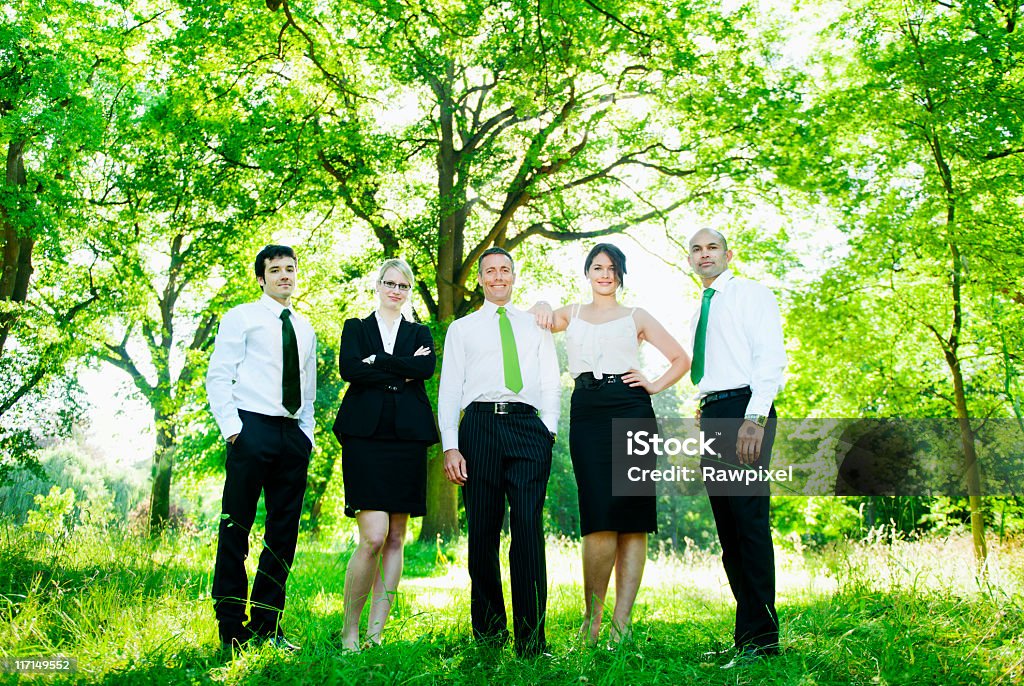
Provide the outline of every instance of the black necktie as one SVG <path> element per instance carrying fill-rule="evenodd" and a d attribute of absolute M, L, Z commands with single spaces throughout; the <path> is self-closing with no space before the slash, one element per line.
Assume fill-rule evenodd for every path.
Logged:
<path fill-rule="evenodd" d="M 283 357 L 282 380 L 282 401 L 285 408 L 290 414 L 295 414 L 301 406 L 300 369 L 298 347 L 294 328 L 290 320 L 291 311 L 287 308 L 282 311 L 280 316 L 282 320 L 282 339 Z"/>

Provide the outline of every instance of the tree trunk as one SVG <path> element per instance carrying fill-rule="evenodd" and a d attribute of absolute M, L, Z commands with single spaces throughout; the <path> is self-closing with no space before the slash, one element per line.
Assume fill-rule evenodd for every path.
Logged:
<path fill-rule="evenodd" d="M 335 451 L 326 451 L 326 459 L 315 472 L 311 470 L 307 480 L 305 498 L 310 516 L 307 527 L 310 531 L 319 532 L 319 517 L 321 513 L 323 504 L 323 498 L 332 478 L 337 459 Z"/>
<path fill-rule="evenodd" d="M 976 558 L 980 568 L 984 568 L 987 560 L 987 548 L 981 496 L 980 477 L 974 434 L 967 412 L 967 406 L 962 374 L 958 360 L 947 357 L 947 361 L 953 374 L 958 421 L 963 449 L 970 511 L 971 528 Z"/>
<path fill-rule="evenodd" d="M 438 233 L 437 320 L 448 325 L 455 316 L 461 299 L 462 255 L 462 229 L 459 218 L 464 201 L 457 190 L 462 185 L 458 179 L 458 153 L 455 147 L 454 105 L 451 94 L 454 77 L 453 65 L 449 65 L 444 81 L 436 80 L 432 85 L 440 106 L 439 118 L 441 135 L 437 155 L 438 186 L 440 202 Z M 436 541 L 438 537 L 446 540 L 458 535 L 458 501 L 456 487 L 448 481 L 444 473 L 443 450 L 436 448 L 429 451 L 427 482 L 427 510 L 423 521 L 419 540 L 428 543 Z"/>
<path fill-rule="evenodd" d="M 952 234 L 949 240 L 953 267 L 953 278 L 952 289 L 954 321 L 949 345 L 944 350 L 946 362 L 953 376 L 956 412 L 960 430 L 963 451 L 971 520 L 971 528 L 976 557 L 979 567 L 983 570 L 987 560 L 987 548 L 981 499 L 980 478 L 974 434 L 970 421 L 962 371 L 958 354 L 959 336 L 962 323 L 962 305 L 961 296 L 962 266 L 960 252 Z M 952 204 L 948 211 L 948 219 L 951 226 L 953 217 L 953 209 Z"/>
<path fill-rule="evenodd" d="M 30 235 L 19 235 L 16 221 L 10 214 L 12 208 L 0 207 L 0 220 L 3 242 L 0 246 L 0 302 L 22 303 L 26 300 L 30 278 L 33 270 L 31 259 L 34 242 Z M 28 182 L 24 165 L 23 155 L 26 141 L 14 141 L 9 144 L 6 162 L 5 186 L 23 190 Z M 15 316 L 14 312 L 0 313 L 0 355 L 2 353 L 14 322 Z"/>
<path fill-rule="evenodd" d="M 157 535 L 165 529 L 170 519 L 170 490 L 175 448 L 175 432 L 172 420 L 158 411 L 154 413 L 157 430 L 157 437 L 152 477 L 152 484 L 150 502 L 150 517 L 149 526 L 151 535 Z"/>

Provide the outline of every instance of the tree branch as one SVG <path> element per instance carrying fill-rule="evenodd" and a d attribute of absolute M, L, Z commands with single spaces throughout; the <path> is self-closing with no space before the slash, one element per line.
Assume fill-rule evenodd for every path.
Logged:
<path fill-rule="evenodd" d="M 672 203 L 666 207 L 653 210 L 624 222 L 617 223 L 604 228 L 590 231 L 568 231 L 549 222 L 541 222 L 533 224 L 507 241 L 505 247 L 510 251 L 531 236 L 539 236 L 550 239 L 564 242 L 621 233 L 626 229 L 653 219 L 663 217 L 684 204 L 687 200 L 683 199 Z M 557 231 L 545 228 L 549 226 L 556 226 Z"/>
<path fill-rule="evenodd" d="M 1024 153 L 1024 148 L 1015 148 L 1013 149 L 1009 149 L 997 152 L 989 152 L 982 157 L 986 160 L 991 160 L 998 159 L 1022 153 Z"/>
<path fill-rule="evenodd" d="M 653 36 L 630 26 L 615 15 L 599 6 L 592 0 L 584 0 L 585 3 L 599 13 L 630 32 L 650 40 L 654 40 Z"/>

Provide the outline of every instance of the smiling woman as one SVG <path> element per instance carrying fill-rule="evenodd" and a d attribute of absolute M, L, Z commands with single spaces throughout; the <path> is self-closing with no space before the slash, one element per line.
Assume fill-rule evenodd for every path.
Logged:
<path fill-rule="evenodd" d="M 648 533 L 657 531 L 656 496 L 615 495 L 612 474 L 612 420 L 628 418 L 655 422 L 651 396 L 675 384 L 689 367 L 690 359 L 679 344 L 656 319 L 643 309 L 624 306 L 617 299 L 626 271 L 626 256 L 617 246 L 601 242 L 592 248 L 584 261 L 584 272 L 591 289 L 591 303 L 565 306 L 552 313 L 548 307 L 535 307 L 539 324 L 549 326 L 554 332 L 565 331 L 570 371 L 575 380 L 570 419 L 570 451 L 579 494 L 586 616 L 580 634 L 592 644 L 598 641 L 611 571 L 616 568 L 616 600 L 612 625 L 612 640 L 617 642 L 631 636 L 631 616 L 645 566 Z M 639 346 L 646 339 L 671 363 L 659 378 L 649 381 L 639 368 Z"/>

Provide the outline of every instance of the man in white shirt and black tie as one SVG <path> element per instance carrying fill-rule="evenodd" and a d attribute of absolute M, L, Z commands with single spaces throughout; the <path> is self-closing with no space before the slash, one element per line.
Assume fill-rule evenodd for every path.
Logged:
<path fill-rule="evenodd" d="M 697 232 L 689 241 L 689 264 L 702 281 L 703 288 L 700 311 L 692 322 L 693 359 L 690 378 L 699 390 L 702 431 L 720 436 L 716 447 L 719 457 L 702 459 L 702 465 L 731 469 L 768 468 L 776 427 L 775 396 L 783 388 L 786 359 L 779 308 L 772 292 L 761 284 L 734 276 L 727 267 L 733 256 L 722 233 L 705 228 Z M 737 604 L 733 660 L 724 667 L 729 668 L 779 652 L 779 627 L 775 604 L 775 571 L 769 512 L 769 491 L 767 482 L 745 486 L 705 481 L 722 549 L 723 564 Z"/>
<path fill-rule="evenodd" d="M 546 651 L 544 627 L 547 587 L 543 526 L 543 509 L 559 412 L 559 371 L 552 335 L 536 326 L 534 316 L 509 305 L 516 274 L 510 253 L 497 247 L 486 250 L 478 261 L 479 280 L 486 300 L 479 310 L 452 323 L 446 335 L 438 401 L 438 410 L 446 477 L 462 487 L 468 522 L 468 546 L 473 634 L 479 642 L 500 646 L 509 639 L 499 567 L 499 538 L 507 499 L 509 504 L 511 537 L 510 562 L 515 650 L 522 657 L 533 657 Z"/>
<path fill-rule="evenodd" d="M 285 585 L 294 556 L 314 429 L 313 407 L 316 391 L 316 336 L 310 324 L 292 310 L 291 298 L 296 286 L 297 263 L 294 251 L 288 246 L 268 245 L 255 259 L 255 274 L 264 295 L 257 301 L 232 308 L 221 320 L 205 383 L 211 410 L 227 443 L 226 473 L 212 593 L 221 641 L 224 648 L 239 647 L 255 637 L 291 651 L 298 648 L 286 640 L 279 622 L 285 601 Z M 244 563 L 249 551 L 249 537 L 261 491 L 264 495 L 266 514 L 264 543 L 250 596 Z M 247 595 L 250 603 L 249 623 L 245 624 Z"/>

